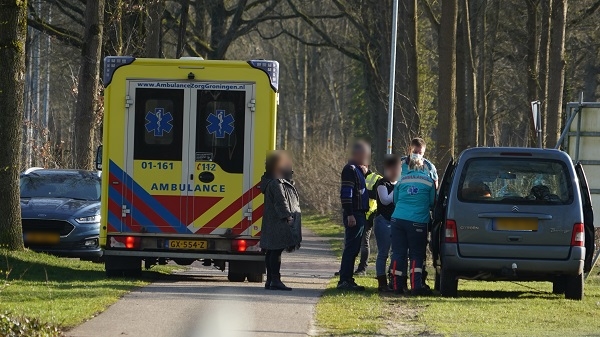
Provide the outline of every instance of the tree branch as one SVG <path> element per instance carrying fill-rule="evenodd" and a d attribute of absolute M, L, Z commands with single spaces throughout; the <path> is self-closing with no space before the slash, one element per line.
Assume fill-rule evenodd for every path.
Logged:
<path fill-rule="evenodd" d="M 55 38 L 60 41 L 66 44 L 76 48 L 81 48 L 83 43 L 82 41 L 82 37 L 72 31 L 52 25 L 44 21 L 38 17 L 32 15 L 32 17 L 27 19 L 27 24 L 31 27 L 50 36 Z"/>
<path fill-rule="evenodd" d="M 436 17 L 431 6 L 431 5 L 428 0 L 420 1 L 423 4 L 424 12 L 426 16 L 429 20 L 435 30 L 439 33 L 440 27 L 440 22 L 438 18 L 436 18 Z"/>

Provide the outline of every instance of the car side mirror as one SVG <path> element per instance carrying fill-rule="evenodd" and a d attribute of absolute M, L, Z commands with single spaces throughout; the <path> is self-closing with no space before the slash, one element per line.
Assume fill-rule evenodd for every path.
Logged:
<path fill-rule="evenodd" d="M 102 153 L 103 147 L 101 144 L 97 149 L 95 161 L 95 166 L 96 170 L 101 171 L 102 169 Z"/>

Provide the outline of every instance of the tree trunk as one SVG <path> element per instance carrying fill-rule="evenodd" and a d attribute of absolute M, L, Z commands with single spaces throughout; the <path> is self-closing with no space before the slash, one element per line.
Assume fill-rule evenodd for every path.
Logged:
<path fill-rule="evenodd" d="M 25 43 L 27 31 L 27 1 L 0 0 L 0 70 L 0 123 L 0 161 L 0 245 L 12 250 L 23 250 L 23 243 L 19 195 L 19 177 L 22 134 L 23 105 L 25 66 Z"/>
<path fill-rule="evenodd" d="M 94 123 L 96 119 L 97 109 L 97 98 L 99 86 L 99 77 L 102 41 L 104 5 L 104 0 L 87 1 L 85 12 L 85 19 L 86 25 L 84 33 L 84 44 L 82 48 L 81 62 L 78 79 L 78 91 L 74 122 L 75 128 L 75 167 L 81 169 L 93 169 L 93 158 Z"/>
<path fill-rule="evenodd" d="M 472 121 L 467 111 L 466 100 L 466 73 L 467 73 L 465 37 L 466 33 L 464 29 L 464 14 L 465 10 L 464 6 L 459 5 L 459 16 L 457 24 L 456 43 L 456 122 L 456 152 L 459 153 L 468 147 L 470 133 L 469 132 L 469 127 Z"/>
<path fill-rule="evenodd" d="M 486 56 L 487 52 L 486 46 L 487 46 L 486 38 L 487 34 L 487 14 L 486 16 L 487 5 L 486 0 L 479 1 L 478 8 L 478 25 L 477 30 L 478 52 L 477 83 L 476 83 L 478 120 L 478 146 L 487 146 L 487 112 L 488 108 L 487 89 L 487 60 Z"/>
<path fill-rule="evenodd" d="M 189 0 L 182 0 L 181 3 L 181 14 L 178 35 L 177 43 L 176 58 L 182 57 L 184 52 L 186 40 L 186 36 L 188 20 L 189 16 Z"/>
<path fill-rule="evenodd" d="M 154 58 L 160 58 L 161 56 L 160 50 L 162 30 L 162 19 L 164 12 L 164 5 L 163 0 L 154 0 L 148 4 L 148 17 L 146 21 L 146 30 L 145 53 L 145 57 Z"/>
<path fill-rule="evenodd" d="M 417 28 L 417 5 L 416 0 L 401 0 L 400 3 L 398 17 L 398 37 L 396 73 L 394 122 L 393 143 L 393 148 L 400 151 L 406 149 L 410 142 L 411 138 L 415 137 L 419 131 L 419 126 L 420 122 L 418 112 L 419 92 L 418 83 Z"/>
<path fill-rule="evenodd" d="M 547 134 L 548 100 L 549 60 L 551 14 L 552 0 L 541 0 L 541 36 L 539 50 L 540 48 L 539 67 L 539 84 L 541 108 L 542 124 L 542 146 L 547 146 Z"/>
<path fill-rule="evenodd" d="M 562 116 L 563 115 L 562 102 L 564 84 L 565 62 L 564 54 L 565 46 L 565 36 L 567 5 L 567 0 L 553 0 L 551 12 L 551 29 L 549 57 L 549 78 L 548 91 L 547 144 L 550 148 L 556 145 L 561 132 Z"/>
<path fill-rule="evenodd" d="M 437 131 L 436 129 L 437 140 L 436 145 L 438 166 L 445 167 L 450 160 L 454 156 L 456 117 L 456 36 L 458 5 L 457 0 L 442 0 L 442 13 L 440 27 L 440 33 L 438 42 L 439 56 L 439 70 Z"/>
<path fill-rule="evenodd" d="M 527 24 L 526 22 L 527 31 L 527 102 L 531 102 L 539 99 L 538 86 L 538 61 L 539 49 L 538 42 L 539 40 L 537 26 L 538 16 L 537 14 L 538 0 L 526 0 L 527 8 Z M 529 143 L 539 145 L 537 142 L 537 138 L 535 135 L 535 125 L 531 123 L 534 127 L 530 133 L 529 131 Z"/>

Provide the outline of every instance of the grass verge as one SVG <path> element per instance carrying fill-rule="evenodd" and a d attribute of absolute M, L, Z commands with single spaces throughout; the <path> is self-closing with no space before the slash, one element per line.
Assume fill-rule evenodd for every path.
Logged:
<path fill-rule="evenodd" d="M 563 295 L 553 295 L 550 282 L 505 282 L 459 281 L 459 297 L 450 299 L 437 296 L 426 298 L 418 298 L 387 296 L 380 296 L 376 291 L 376 282 L 371 276 L 357 278 L 357 283 L 369 287 L 365 293 L 346 293 L 335 290 L 336 280 L 332 280 L 316 308 L 316 320 L 324 335 L 333 336 L 411 336 L 415 335 L 430 336 L 600 336 L 600 276 L 594 274 L 586 282 L 585 297 L 584 301 L 575 301 L 565 300 Z M 309 216 L 303 223 L 318 235 L 330 238 L 334 249 L 340 255 L 342 246 L 343 228 L 327 217 Z M 429 280 L 429 284 L 433 285 L 433 280 Z"/>
<path fill-rule="evenodd" d="M 0 249 L 0 303 L 1 313 L 9 312 L 10 317 L 22 320 L 30 320 L 34 318 L 40 322 L 64 329 L 72 327 L 94 316 L 116 301 L 123 295 L 134 288 L 145 285 L 153 278 L 157 277 L 161 273 L 167 273 L 171 271 L 170 267 L 164 267 L 154 268 L 150 271 L 144 271 L 144 280 L 123 279 L 119 278 L 109 279 L 105 277 L 103 264 L 81 261 L 77 259 L 67 259 L 30 251 L 14 252 Z"/>
<path fill-rule="evenodd" d="M 340 257 L 343 249 L 343 227 L 336 220 L 329 216 L 313 215 L 309 215 L 307 216 L 303 216 L 302 221 L 302 225 L 314 232 L 317 236 L 329 239 L 332 248 L 336 256 Z"/>

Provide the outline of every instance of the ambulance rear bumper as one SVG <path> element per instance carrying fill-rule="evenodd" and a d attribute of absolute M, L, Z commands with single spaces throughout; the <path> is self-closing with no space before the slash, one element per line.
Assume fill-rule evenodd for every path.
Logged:
<path fill-rule="evenodd" d="M 236 261 L 264 261 L 264 255 L 260 253 L 230 254 L 213 253 L 191 252 L 179 252 L 165 251 L 161 252 L 157 251 L 146 251 L 124 250 L 104 250 L 104 256 L 123 256 L 149 258 L 167 258 L 172 259 L 176 258 L 224 260 L 229 261 L 233 260 Z"/>

